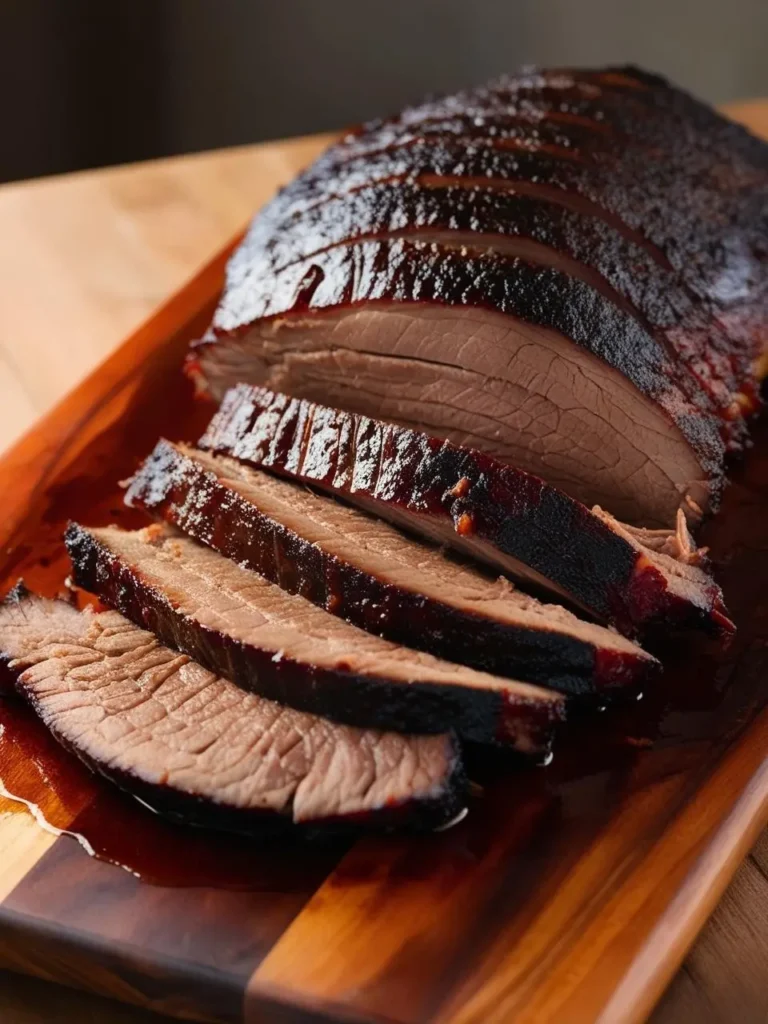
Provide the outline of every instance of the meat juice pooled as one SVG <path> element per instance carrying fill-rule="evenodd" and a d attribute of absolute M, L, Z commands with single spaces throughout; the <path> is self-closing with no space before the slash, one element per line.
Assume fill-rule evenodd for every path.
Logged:
<path fill-rule="evenodd" d="M 305 857 L 295 857 L 290 840 L 281 840 L 279 858 L 246 839 L 186 828 L 161 818 L 89 770 L 73 755 L 64 750 L 30 709 L 19 698 L 0 698 L 0 791 L 6 798 L 2 808 L 8 812 L 28 808 L 42 828 L 73 837 L 88 854 L 126 869 L 151 883 L 167 886 L 207 886 L 243 889 L 264 885 L 264 871 L 276 883 L 281 871 L 288 886 L 293 871 L 299 878 Z M 20 577 L 32 588 L 51 597 L 63 592 L 70 565 L 62 542 L 68 519 L 80 516 L 92 522 L 145 526 L 146 518 L 125 508 L 118 481 L 132 473 L 140 456 L 150 449 L 159 433 L 201 429 L 211 414 L 211 406 L 193 399 L 192 389 L 175 367 L 142 384 L 143 401 L 93 440 L 80 457 L 47 488 L 35 495 L 35 503 L 5 552 L 2 565 L 2 593 L 6 593 Z M 328 851 L 329 865 L 339 855 Z M 80 604 L 86 603 L 84 595 L 76 595 Z"/>

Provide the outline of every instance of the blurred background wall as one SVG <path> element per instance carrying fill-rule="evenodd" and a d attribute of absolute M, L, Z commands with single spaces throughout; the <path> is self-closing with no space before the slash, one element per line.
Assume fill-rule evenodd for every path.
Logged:
<path fill-rule="evenodd" d="M 560 64 L 638 63 L 670 76 L 702 97 L 715 102 L 768 94 L 768 0 L 1 0 L 0 5 L 0 93 L 3 115 L 0 149 L 0 181 L 334 128 L 393 110 L 409 99 L 474 83 L 525 63 Z"/>

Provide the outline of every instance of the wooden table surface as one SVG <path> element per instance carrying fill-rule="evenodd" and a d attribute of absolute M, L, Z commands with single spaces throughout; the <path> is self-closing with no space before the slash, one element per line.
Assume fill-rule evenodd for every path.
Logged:
<path fill-rule="evenodd" d="M 317 137 L 241 148 L 0 187 L 0 449 L 8 445 L 99 362 L 157 306 L 246 223 L 252 211 L 315 155 L 323 141 Z M 768 1024 L 768 830 L 742 867 L 653 1016 L 653 1024 Z M 86 1024 L 136 1024 L 161 1020 L 155 1015 L 0 971 L 0 1020 L 5 1024 L 54 1024 L 76 1021 Z M 768 136 L 768 100 L 733 106 L 729 111 Z"/>

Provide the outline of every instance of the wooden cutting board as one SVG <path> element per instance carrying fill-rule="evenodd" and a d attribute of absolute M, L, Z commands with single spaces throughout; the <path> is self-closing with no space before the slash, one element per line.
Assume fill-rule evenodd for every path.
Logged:
<path fill-rule="evenodd" d="M 416 839 L 366 839 L 343 851 L 254 852 L 254 879 L 248 892 L 144 884 L 122 869 L 91 858 L 69 837 L 54 838 L 8 802 L 0 803 L 0 965 L 199 1020 L 526 1021 L 630 1021 L 644 1018 L 768 816 L 768 717 L 762 712 L 768 692 L 768 543 L 763 526 L 768 508 L 768 429 L 763 425 L 757 444 L 728 493 L 725 511 L 708 533 L 740 632 L 735 645 L 724 654 L 703 643 L 672 654 L 663 693 L 650 695 L 633 713 L 605 716 L 599 727 L 578 727 L 547 770 L 491 773 L 467 820 L 448 833 Z M 6 580 L 20 574 L 52 593 L 66 572 L 58 535 L 69 514 L 100 522 L 116 517 L 120 498 L 114 482 L 129 472 L 160 430 L 175 437 L 194 436 L 201 413 L 177 373 L 184 347 L 206 322 L 221 283 L 223 254 L 7 455 L 0 466 L 3 512 L 0 574 Z M 59 808 L 76 829 L 90 808 L 77 801 Z M 24 768 L 33 787 L 34 758 Z"/>

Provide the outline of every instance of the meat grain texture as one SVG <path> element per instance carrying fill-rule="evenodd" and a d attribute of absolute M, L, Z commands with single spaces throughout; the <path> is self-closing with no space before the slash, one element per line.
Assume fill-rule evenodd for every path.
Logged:
<path fill-rule="evenodd" d="M 5 678 L 30 705 L 56 738 L 93 768 L 158 810 L 191 823 L 246 833 L 285 823 L 336 825 L 343 823 L 378 825 L 413 824 L 431 828 L 452 818 L 463 806 L 463 775 L 456 745 L 448 735 L 412 736 L 347 728 L 249 694 L 160 643 L 154 635 L 134 625 L 116 611 L 96 613 L 17 591 L 0 608 L 0 640 Z"/>
<path fill-rule="evenodd" d="M 480 672 L 384 640 L 355 627 L 169 528 L 155 527 L 132 533 L 113 528 L 87 530 L 73 524 L 66 533 L 75 583 L 91 591 L 141 625 L 154 630 L 164 642 L 188 654 L 247 690 L 351 724 L 427 733 L 454 729 L 467 739 L 505 744 L 523 753 L 541 756 L 549 750 L 556 726 L 564 719 L 565 700 L 549 689 Z"/>
<path fill-rule="evenodd" d="M 227 394 L 199 446 L 320 488 L 459 551 L 527 584 L 568 600 L 599 619 L 614 623 L 622 632 L 633 633 L 652 624 L 698 626 L 718 633 L 732 632 L 719 586 L 704 569 L 680 509 L 676 530 L 651 530 L 626 526 L 596 506 L 592 511 L 541 479 L 479 451 L 398 426 L 241 383 Z"/>

